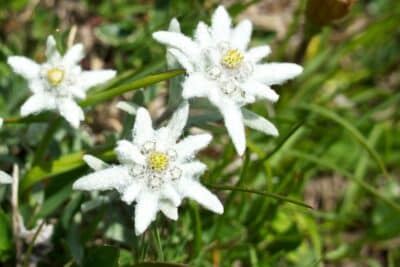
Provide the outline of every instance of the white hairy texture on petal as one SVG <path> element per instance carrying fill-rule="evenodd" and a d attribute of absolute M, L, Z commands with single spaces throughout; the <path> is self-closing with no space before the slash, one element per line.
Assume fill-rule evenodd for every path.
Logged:
<path fill-rule="evenodd" d="M 90 168 L 96 171 L 98 171 L 106 168 L 110 166 L 105 162 L 98 158 L 91 155 L 85 155 L 84 154 L 83 159 Z"/>
<path fill-rule="evenodd" d="M 53 36 L 51 35 L 47 37 L 46 50 L 45 52 L 47 60 L 51 63 L 55 63 L 61 60 L 61 56 L 56 46 L 56 42 Z"/>
<path fill-rule="evenodd" d="M 211 90 L 219 90 L 216 86 L 216 84 L 206 79 L 203 74 L 198 72 L 199 73 L 194 73 L 188 76 L 183 83 L 183 90 L 182 94 L 183 98 L 188 99 L 195 97 L 207 97 L 208 95 L 208 91 Z"/>
<path fill-rule="evenodd" d="M 184 128 L 187 122 L 187 121 L 189 114 L 189 105 L 188 101 L 183 101 L 183 103 L 179 105 L 175 112 L 173 114 L 169 122 L 168 123 L 167 127 L 169 131 L 169 139 L 174 142 L 181 136 Z"/>
<path fill-rule="evenodd" d="M 0 184 L 8 184 L 12 183 L 12 177 L 6 173 L 2 171 L 0 171 Z"/>
<path fill-rule="evenodd" d="M 84 57 L 84 48 L 82 44 L 75 44 L 69 49 L 68 50 L 64 56 L 62 62 L 63 60 L 64 65 L 69 66 L 73 66 L 79 63 Z"/>
<path fill-rule="evenodd" d="M 12 56 L 8 57 L 7 62 L 11 67 L 14 72 L 22 76 L 26 79 L 31 80 L 39 76 L 40 68 L 40 66 L 35 62 L 28 58 L 20 56 Z"/>
<path fill-rule="evenodd" d="M 119 101 L 116 105 L 116 107 L 132 115 L 136 115 L 138 108 L 139 108 L 138 105 L 137 105 L 133 103 L 129 103 L 125 101 Z"/>
<path fill-rule="evenodd" d="M 264 58 L 268 56 L 271 52 L 271 50 L 270 46 L 266 45 L 262 45 L 264 46 L 258 46 L 250 49 L 245 53 L 245 57 L 247 61 L 248 60 L 254 63 L 258 63 L 259 62 Z"/>
<path fill-rule="evenodd" d="M 130 142 L 126 140 L 122 140 L 118 141 L 117 146 L 115 150 L 117 154 L 118 158 L 119 161 L 124 164 L 131 164 L 135 163 L 143 165 L 145 165 L 146 161 L 145 157 L 142 155 L 138 147 L 134 145 Z"/>
<path fill-rule="evenodd" d="M 232 46 L 239 49 L 242 51 L 245 51 L 250 42 L 252 31 L 252 23 L 248 20 L 243 20 L 236 26 L 232 33 L 231 42 Z"/>
<path fill-rule="evenodd" d="M 154 136 L 154 131 L 152 127 L 152 121 L 150 115 L 147 110 L 143 108 L 138 108 L 136 118 L 132 133 L 133 135 L 133 142 L 136 144 L 140 145 L 144 144 L 147 140 L 152 140 Z"/>
<path fill-rule="evenodd" d="M 207 167 L 205 164 L 199 161 L 193 161 L 191 162 L 182 164 L 180 167 L 181 167 L 183 174 L 183 176 L 188 177 L 198 177 L 201 175 L 206 171 Z"/>
<path fill-rule="evenodd" d="M 176 141 L 171 138 L 169 129 L 166 127 L 162 127 L 155 131 L 156 149 L 156 150 L 161 151 L 166 151 L 172 144 L 173 146 L 175 142 Z"/>
<path fill-rule="evenodd" d="M 84 115 L 83 111 L 79 105 L 72 99 L 66 98 L 62 99 L 58 99 L 58 108 L 60 113 L 74 128 L 78 128 L 81 121 L 85 120 L 84 119 Z"/>
<path fill-rule="evenodd" d="M 125 167 L 119 166 L 113 166 L 93 173 L 85 176 L 81 178 L 74 182 L 73 187 L 74 190 L 82 190 L 86 191 L 101 190 L 106 190 L 115 189 L 122 193 L 126 186 L 126 185 L 131 183 L 131 178 L 129 175 L 128 171 Z"/>
<path fill-rule="evenodd" d="M 87 90 L 94 86 L 102 84 L 115 77 L 116 73 L 116 71 L 112 70 L 98 70 L 94 71 L 83 71 L 80 75 L 78 79 L 79 85 L 81 86 L 82 90 Z"/>
<path fill-rule="evenodd" d="M 21 116 L 26 116 L 32 114 L 38 113 L 45 110 L 55 109 L 58 106 L 54 97 L 48 94 L 34 94 L 22 105 L 20 113 L 21 113 Z"/>
<path fill-rule="evenodd" d="M 212 43 L 212 40 L 209 28 L 204 22 L 200 21 L 198 24 L 194 33 L 194 37 L 196 41 L 196 42 L 200 44 L 200 47 L 206 47 Z"/>
<path fill-rule="evenodd" d="M 178 206 L 181 204 L 181 198 L 177 191 L 176 191 L 174 187 L 169 184 L 165 184 L 162 189 L 160 198 L 170 201 L 173 205 L 177 207 Z"/>
<path fill-rule="evenodd" d="M 146 192 L 148 193 L 143 193 L 138 197 L 136 206 L 135 207 L 135 231 L 136 235 L 140 235 L 141 234 L 147 229 L 151 222 L 155 220 L 158 209 L 158 203 L 159 199 L 158 198 L 155 194 L 150 193 Z"/>
<path fill-rule="evenodd" d="M 209 134 L 205 133 L 206 134 L 192 135 L 188 136 L 176 144 L 175 148 L 177 152 L 178 156 L 179 159 L 183 160 L 189 158 L 190 158 L 195 155 L 198 151 L 204 148 L 209 144 L 213 137 Z"/>
<path fill-rule="evenodd" d="M 45 86 L 40 76 L 34 78 L 30 80 L 29 81 L 29 89 L 35 94 L 43 93 L 45 89 Z"/>
<path fill-rule="evenodd" d="M 194 71 L 194 67 L 192 63 L 187 56 L 180 51 L 180 50 L 173 48 L 169 48 L 167 51 L 170 55 L 174 57 L 179 64 L 189 73 L 191 73 Z M 168 64 L 171 65 L 173 65 L 173 63 Z"/>
<path fill-rule="evenodd" d="M 230 37 L 231 29 L 231 19 L 228 13 L 224 7 L 223 6 L 219 6 L 216 10 L 212 16 L 211 22 L 211 27 L 213 39 L 218 42 L 223 41 L 228 41 Z"/>
<path fill-rule="evenodd" d="M 244 127 L 242 114 L 239 106 L 232 101 L 227 99 L 221 99 L 221 101 L 214 104 L 219 108 L 224 120 L 225 125 L 234 145 L 237 152 L 240 156 L 244 153 L 246 146 L 245 128 Z"/>
<path fill-rule="evenodd" d="M 136 199 L 139 194 L 141 190 L 141 185 L 138 183 L 132 181 L 131 183 L 124 191 L 121 199 L 126 203 L 129 205 L 130 204 Z"/>
<path fill-rule="evenodd" d="M 268 86 L 262 83 L 252 79 L 250 79 L 247 81 L 242 85 L 245 91 L 249 93 L 257 98 L 262 99 L 266 99 L 272 102 L 276 102 L 279 98 L 279 95 L 272 89 Z"/>
<path fill-rule="evenodd" d="M 176 32 L 180 33 L 181 31 L 180 25 L 179 21 L 175 18 L 174 18 L 172 19 L 171 20 L 169 26 L 168 31 L 172 32 Z"/>
<path fill-rule="evenodd" d="M 249 127 L 262 132 L 268 135 L 276 136 L 280 135 L 277 129 L 271 122 L 264 118 L 246 109 L 242 108 L 242 111 L 245 125 Z"/>
<path fill-rule="evenodd" d="M 302 73 L 303 69 L 302 67 L 296 64 L 290 63 L 270 63 L 266 64 L 263 64 L 255 66 L 253 74 L 253 78 L 269 85 L 281 84 L 286 81 L 295 77 Z"/>
<path fill-rule="evenodd" d="M 160 200 L 159 207 L 163 214 L 168 218 L 176 221 L 178 218 L 178 209 L 168 201 L 166 201 Z"/>
<path fill-rule="evenodd" d="M 176 48 L 182 52 L 188 57 L 193 59 L 193 61 L 197 61 L 199 59 L 200 51 L 200 50 L 196 43 L 194 42 L 188 37 L 180 33 L 164 31 L 157 31 L 159 32 L 154 32 L 152 35 L 155 40 L 165 45 Z"/>
<path fill-rule="evenodd" d="M 179 186 L 181 193 L 185 196 L 196 201 L 204 207 L 216 213 L 221 214 L 223 213 L 223 206 L 217 197 L 213 194 L 206 188 L 196 181 L 189 179 L 181 179 Z"/>

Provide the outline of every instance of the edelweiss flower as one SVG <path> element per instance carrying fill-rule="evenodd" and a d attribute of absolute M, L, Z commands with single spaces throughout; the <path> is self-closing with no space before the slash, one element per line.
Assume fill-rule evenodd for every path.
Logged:
<path fill-rule="evenodd" d="M 228 131 L 238 153 L 242 155 L 245 149 L 245 134 L 241 107 L 258 99 L 266 99 L 272 102 L 276 102 L 280 96 L 269 86 L 281 83 L 298 75 L 302 72 L 302 67 L 298 65 L 289 63 L 271 63 L 263 64 L 259 62 L 271 52 L 270 47 L 266 45 L 247 49 L 251 37 L 252 23 L 248 20 L 241 21 L 235 28 L 231 28 L 231 19 L 224 7 L 219 6 L 212 17 L 212 23 L 210 27 L 201 21 L 198 25 L 192 39 L 180 33 L 168 31 L 153 32 L 153 37 L 161 43 L 167 45 L 169 53 L 174 55 L 181 65 L 186 69 L 188 76 L 183 85 L 183 97 L 187 99 L 195 97 L 207 97 L 220 111 L 223 117 Z M 277 129 L 269 122 L 267 134 L 278 135 Z"/>
<path fill-rule="evenodd" d="M 48 60 L 40 65 L 28 58 L 20 56 L 10 56 L 7 63 L 12 67 L 13 71 L 21 75 L 28 81 L 29 87 L 33 94 L 24 104 L 21 108 L 21 115 L 25 116 L 47 110 L 56 110 L 76 129 L 84 118 L 83 112 L 74 99 L 84 99 L 86 96 L 86 91 L 93 86 L 103 83 L 115 76 L 116 72 L 112 70 L 83 71 L 78 64 L 84 56 L 84 49 L 82 44 L 77 44 L 70 48 L 62 57 L 56 47 L 56 42 L 52 35 L 47 38 L 46 56 Z"/>
<path fill-rule="evenodd" d="M 206 146 L 211 140 L 211 134 L 202 134 L 189 136 L 178 142 L 176 141 L 182 133 L 188 117 L 188 103 L 183 103 L 175 112 L 168 125 L 157 130 L 153 130 L 150 115 L 144 108 L 138 108 L 136 120 L 133 130 L 133 141 L 122 140 L 118 142 L 116 151 L 120 165 L 108 166 L 100 160 L 90 156 L 85 158 L 89 165 L 97 171 L 79 179 L 74 183 L 73 188 L 80 190 L 103 190 L 116 189 L 122 196 L 122 200 L 128 204 L 136 200 L 135 213 L 135 231 L 137 235 L 143 233 L 152 221 L 156 219 L 156 214 L 160 210 L 170 219 L 177 220 L 178 216 L 177 209 L 183 198 L 187 197 L 195 200 L 208 209 L 217 213 L 223 213 L 223 207 L 218 198 L 199 183 L 198 178 L 207 168 L 204 164 L 194 159 L 195 153 Z"/>

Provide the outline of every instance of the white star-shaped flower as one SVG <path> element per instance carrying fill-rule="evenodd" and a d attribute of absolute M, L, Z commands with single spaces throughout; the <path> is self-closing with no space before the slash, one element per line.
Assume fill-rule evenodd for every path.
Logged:
<path fill-rule="evenodd" d="M 84 117 L 83 111 L 75 101 L 75 99 L 82 99 L 86 98 L 86 91 L 90 88 L 96 85 L 101 84 L 114 77 L 116 73 L 114 70 L 83 71 L 79 64 L 84 56 L 84 49 L 82 44 L 73 45 L 62 57 L 57 49 L 55 40 L 53 36 L 49 36 L 47 40 L 46 55 L 47 61 L 41 64 L 35 62 L 28 58 L 20 56 L 12 56 L 8 57 L 8 63 L 12 68 L 14 72 L 24 77 L 28 82 L 29 88 L 33 94 L 21 107 L 21 115 L 25 116 L 47 110 L 57 110 L 73 127 L 77 128 Z"/>
<path fill-rule="evenodd" d="M 245 105 L 254 102 L 258 99 L 265 99 L 275 103 L 280 96 L 269 86 L 282 83 L 302 73 L 302 67 L 296 64 L 288 63 L 260 63 L 271 51 L 269 46 L 265 45 L 248 49 L 252 31 L 252 24 L 248 19 L 241 22 L 233 29 L 231 25 L 231 19 L 224 7 L 220 5 L 212 16 L 212 22 L 210 27 L 201 21 L 195 31 L 193 39 L 178 32 L 162 31 L 153 33 L 153 38 L 166 45 L 170 54 L 174 55 L 177 60 L 187 72 L 188 76 L 183 85 L 183 97 L 187 99 L 195 97 L 207 97 L 220 111 L 224 119 L 228 132 L 231 137 L 237 151 L 241 156 L 244 152 L 246 145 L 243 117 L 247 115 L 240 109 Z M 270 123 L 263 119 L 267 133 L 276 136 L 279 131 Z"/>
<path fill-rule="evenodd" d="M 133 141 L 122 140 L 118 142 L 116 151 L 120 165 L 108 166 L 102 161 L 91 156 L 86 156 L 85 159 L 89 166 L 98 171 L 78 179 L 72 187 L 78 190 L 104 190 L 115 189 L 122 195 L 121 199 L 128 204 L 136 201 L 135 212 L 135 231 L 137 235 L 142 234 L 156 217 L 159 210 L 172 220 L 177 220 L 178 216 L 177 208 L 181 203 L 182 199 L 186 197 L 195 200 L 208 209 L 219 214 L 223 213 L 223 206 L 216 196 L 199 183 L 198 177 L 206 171 L 206 165 L 194 159 L 196 152 L 208 145 L 212 138 L 210 134 L 191 135 L 177 142 L 187 121 L 189 110 L 187 102 L 179 106 L 167 125 L 157 130 L 153 130 L 150 116 L 146 109 L 142 108 L 138 109 L 133 130 Z"/>

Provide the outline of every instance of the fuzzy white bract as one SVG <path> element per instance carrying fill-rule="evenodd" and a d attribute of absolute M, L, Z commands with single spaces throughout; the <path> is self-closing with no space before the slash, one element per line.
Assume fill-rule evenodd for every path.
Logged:
<path fill-rule="evenodd" d="M 82 44 L 77 44 L 73 46 L 62 56 L 57 49 L 55 40 L 53 36 L 49 36 L 47 40 L 46 55 L 47 61 L 41 64 L 35 62 L 28 58 L 20 56 L 12 56 L 8 57 L 8 63 L 12 68 L 14 72 L 22 76 L 28 81 L 28 85 L 33 94 L 21 107 L 21 115 L 25 116 L 47 110 L 57 110 L 73 127 L 77 128 L 84 117 L 83 111 L 75 101 L 75 99 L 82 99 L 86 98 L 86 91 L 90 88 L 96 85 L 101 84 L 114 77 L 116 73 L 114 70 L 83 71 L 79 64 L 84 56 L 84 49 Z"/>
<path fill-rule="evenodd" d="M 225 124 L 239 155 L 244 153 L 246 145 L 243 116 L 241 109 L 244 105 L 254 102 L 258 99 L 265 99 L 275 103 L 280 96 L 269 86 L 282 83 L 302 73 L 302 67 L 296 64 L 286 63 L 259 63 L 272 51 L 268 45 L 260 46 L 248 49 L 252 31 L 252 24 L 248 19 L 241 22 L 233 29 L 231 25 L 231 19 L 224 7 L 220 5 L 213 15 L 211 27 L 202 22 L 199 23 L 195 31 L 193 39 L 178 32 L 166 31 L 153 32 L 153 38 L 168 47 L 168 52 L 186 69 L 188 76 L 183 85 L 183 97 L 187 99 L 195 97 L 207 97 L 220 111 L 224 119 Z M 269 134 L 276 136 L 278 132 L 275 127 L 270 127 Z"/>
<path fill-rule="evenodd" d="M 196 152 L 208 145 L 213 136 L 207 134 L 191 135 L 177 142 L 187 121 L 189 110 L 188 103 L 186 102 L 180 105 L 167 125 L 157 130 L 153 130 L 150 116 L 147 110 L 143 108 L 138 109 L 135 122 L 132 141 L 123 140 L 119 141 L 116 150 L 120 165 L 108 166 L 102 161 L 91 156 L 85 156 L 85 160 L 96 172 L 80 178 L 74 183 L 73 188 L 79 190 L 104 190 L 115 189 L 120 193 L 123 201 L 129 204 L 135 201 L 135 231 L 137 235 L 142 234 L 156 217 L 159 210 L 172 220 L 177 220 L 178 216 L 177 209 L 183 199 L 187 197 L 197 201 L 206 208 L 216 213 L 223 214 L 223 206 L 216 196 L 199 183 L 198 177 L 206 171 L 206 166 L 195 158 Z"/>
<path fill-rule="evenodd" d="M 11 184 L 12 182 L 12 177 L 8 174 L 7 173 L 0 170 L 0 184 Z"/>

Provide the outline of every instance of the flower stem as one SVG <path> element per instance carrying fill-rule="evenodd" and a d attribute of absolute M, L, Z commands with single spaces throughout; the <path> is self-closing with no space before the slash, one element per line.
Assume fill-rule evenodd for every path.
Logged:
<path fill-rule="evenodd" d="M 154 242 L 155 243 L 158 256 L 158 260 L 160 261 L 164 261 L 164 255 L 162 247 L 161 240 L 159 233 L 158 228 L 156 223 L 154 223 L 152 227 L 152 235 Z"/>
<path fill-rule="evenodd" d="M 33 166 L 40 164 L 43 159 L 44 156 L 51 141 L 52 141 L 52 137 L 59 127 L 61 126 L 62 120 L 61 118 L 56 118 L 56 119 L 50 122 L 46 131 L 35 152 L 33 160 Z"/>

